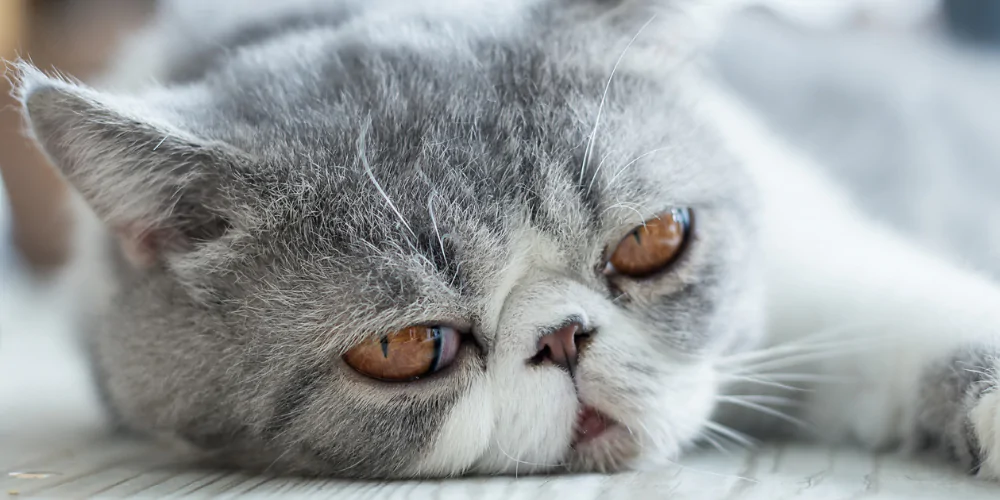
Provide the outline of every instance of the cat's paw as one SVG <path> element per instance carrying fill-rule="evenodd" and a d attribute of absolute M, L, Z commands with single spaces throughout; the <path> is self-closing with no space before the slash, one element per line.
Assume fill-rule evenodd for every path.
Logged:
<path fill-rule="evenodd" d="M 982 393 L 970 411 L 969 418 L 971 436 L 977 456 L 978 476 L 993 480 L 1000 480 L 1000 392 L 995 385 L 991 383 L 992 387 Z"/>
<path fill-rule="evenodd" d="M 917 414 L 919 448 L 936 450 L 965 471 L 983 478 L 1000 481 L 1000 376 L 1000 352 L 997 348 L 980 346 L 962 349 L 945 361 L 935 364 L 928 370 L 922 383 Z"/>

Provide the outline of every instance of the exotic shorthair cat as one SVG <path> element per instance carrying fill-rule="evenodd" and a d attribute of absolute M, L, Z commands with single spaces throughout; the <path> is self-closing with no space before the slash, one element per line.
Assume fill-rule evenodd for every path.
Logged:
<path fill-rule="evenodd" d="M 1000 477 L 1000 393 L 996 389 L 1000 286 L 924 252 L 864 216 L 810 161 L 793 153 L 708 79 L 697 56 L 728 5 L 712 0 L 303 0 L 276 2 L 169 1 L 98 90 L 18 64 L 18 90 L 30 132 L 90 208 L 81 223 L 87 341 L 97 380 L 112 416 L 125 428 L 187 441 L 231 465 L 300 474 L 379 478 L 630 469 L 665 463 L 699 442 L 721 446 L 782 433 L 936 452 L 984 478 Z"/>

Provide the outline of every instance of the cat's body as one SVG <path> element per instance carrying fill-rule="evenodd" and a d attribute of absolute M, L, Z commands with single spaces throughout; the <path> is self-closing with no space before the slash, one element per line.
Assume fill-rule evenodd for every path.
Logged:
<path fill-rule="evenodd" d="M 178 2 L 107 83 L 131 86 L 137 67 L 160 81 L 135 98 L 95 92 L 23 69 L 22 95 L 34 135 L 122 245 L 108 246 L 98 281 L 111 284 L 106 300 L 94 300 L 88 340 L 108 406 L 127 427 L 179 437 L 241 465 L 304 473 L 375 477 L 621 469 L 669 461 L 700 437 L 742 439 L 709 419 L 766 436 L 791 426 L 752 407 L 774 403 L 774 394 L 802 399 L 801 416 L 828 439 L 855 438 L 867 446 L 940 444 L 953 459 L 990 477 L 1000 474 L 999 396 L 992 394 L 1000 293 L 994 284 L 925 255 L 859 213 L 807 159 L 796 157 L 700 75 L 689 59 L 702 27 L 687 15 L 708 11 L 712 2 L 543 0 L 519 2 L 365 2 L 308 0 L 257 9 L 240 2 Z M 451 366 L 411 383 L 388 383 L 365 377 L 342 356 L 365 341 L 411 325 L 437 325 L 466 334 Z M 628 235 L 689 207 L 693 222 L 678 256 L 642 278 L 607 272 Z M 557 355 L 545 342 L 570 327 L 570 350 Z M 602 414 L 601 435 L 580 437 L 590 414 Z M 812 392 L 787 392 L 779 384 L 805 382 Z"/>
<path fill-rule="evenodd" d="M 775 130 L 820 163 L 838 183 L 842 184 L 867 215 L 892 226 L 931 250 L 996 277 L 1000 276 L 1000 199 L 995 194 L 1000 187 L 1000 170 L 995 167 L 1000 145 L 992 136 L 1000 127 L 1000 101 L 993 90 L 1000 84 L 1000 60 L 995 53 L 956 43 L 940 30 L 804 30 L 774 17 L 747 13 L 726 24 L 725 35 L 713 51 L 715 65 Z"/>

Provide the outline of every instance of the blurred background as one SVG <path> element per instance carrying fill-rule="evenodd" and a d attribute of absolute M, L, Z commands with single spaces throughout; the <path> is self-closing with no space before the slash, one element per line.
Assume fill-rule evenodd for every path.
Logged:
<path fill-rule="evenodd" d="M 10 60 L 16 57 L 31 58 L 40 68 L 56 68 L 85 81 L 100 71 L 123 36 L 139 27 L 154 8 L 154 0 L 0 0 L 0 58 Z M 0 257 L 10 265 L 14 262 L 36 272 L 45 273 L 58 267 L 67 257 L 69 241 L 69 220 L 64 210 L 65 186 L 36 150 L 21 134 L 21 120 L 12 100 L 8 81 L 0 78 L 0 172 L 5 189 L 0 188 Z"/>
<path fill-rule="evenodd" d="M 808 155 L 844 187 L 870 218 L 902 232 L 930 251 L 993 278 L 1000 278 L 1000 0 L 766 0 L 731 20 L 715 52 L 714 62 L 723 79 L 788 142 Z"/>
<path fill-rule="evenodd" d="M 729 24 L 714 56 L 717 73 L 791 143 L 813 156 L 853 188 L 853 193 L 871 213 L 916 235 L 931 247 L 980 265 L 1000 248 L 1000 204 L 991 200 L 1000 188 L 1000 55 L 1000 0 L 742 0 L 750 6 Z M 86 81 L 102 69 L 123 37 L 141 25 L 154 9 L 155 0 L 0 0 L 0 58 L 27 57 L 45 69 L 55 68 Z M 58 177 L 20 133 L 20 119 L 9 96 L 9 85 L 0 79 L 0 201 L 0 261 L 40 277 L 59 266 L 68 257 L 70 224 L 64 206 L 66 191 Z"/>

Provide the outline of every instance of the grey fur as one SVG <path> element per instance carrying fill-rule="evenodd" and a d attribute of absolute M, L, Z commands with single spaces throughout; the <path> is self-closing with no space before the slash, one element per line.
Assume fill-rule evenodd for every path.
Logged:
<path fill-rule="evenodd" d="M 978 441 L 969 414 L 986 392 L 994 389 L 997 376 L 995 367 L 998 353 L 993 349 L 975 346 L 965 347 L 941 364 L 929 368 L 921 384 L 920 407 L 915 437 L 921 446 L 935 450 L 961 465 L 970 474 L 978 473 L 985 444 Z"/>
<path fill-rule="evenodd" d="M 137 237 L 152 260 L 137 267 L 112 243 L 105 258 L 112 295 L 90 311 L 87 337 L 98 381 L 111 413 L 125 428 L 182 438 L 228 464 L 284 472 L 370 478 L 552 470 L 605 471 L 631 467 L 643 453 L 668 458 L 697 438 L 719 390 L 705 374 L 717 354 L 754 345 L 762 330 L 756 206 L 742 167 L 674 86 L 687 70 L 703 29 L 685 17 L 698 2 L 679 0 L 526 0 L 519 2 L 300 0 L 279 3 L 173 0 L 141 39 L 158 81 L 132 92 L 100 91 L 45 75 L 22 63 L 19 90 L 31 132 L 107 228 L 106 239 Z M 925 370 L 913 439 L 923 438 L 971 469 L 982 459 L 968 413 L 994 383 L 992 352 L 973 346 Z M 359 341 L 417 323 L 446 323 L 468 334 L 456 363 L 442 372 L 407 384 L 386 384 L 359 375 L 340 356 Z M 640 222 L 679 205 L 694 210 L 693 238 L 676 264 L 648 280 L 607 279 L 600 271 L 612 247 Z M 581 395 L 596 394 L 624 415 L 654 413 L 660 429 L 632 428 L 610 448 L 581 453 L 568 443 Z M 591 338 L 574 375 L 534 362 L 538 337 L 571 320 L 583 323 Z M 860 191 L 880 189 L 873 169 L 839 172 Z M 448 436 L 445 431 L 471 416 L 492 432 L 470 452 L 475 425 Z M 533 463 L 508 454 L 503 442 L 529 454 L 549 445 L 548 461 Z M 119 83 L 135 59 L 127 58 L 107 83 Z M 743 417 L 733 424 L 756 431 L 757 422 Z"/>
<path fill-rule="evenodd" d="M 539 336 L 565 318 L 529 320 L 540 300 L 573 302 L 582 292 L 607 306 L 623 292 L 618 314 L 645 326 L 651 351 L 625 352 L 600 337 L 615 324 L 594 324 L 596 346 L 588 350 L 583 380 L 626 397 L 658 393 L 681 355 L 717 352 L 759 333 L 759 318 L 734 314 L 755 297 L 753 194 L 747 191 L 739 163 L 718 146 L 713 132 L 671 89 L 673 65 L 617 64 L 632 39 L 637 53 L 651 49 L 682 56 L 688 51 L 680 9 L 686 2 L 553 0 L 443 9 L 357 2 L 292 2 L 274 22 L 243 12 L 239 20 L 215 19 L 197 36 L 175 40 L 183 10 L 162 15 L 153 34 L 164 38 L 159 84 L 131 96 L 106 93 L 51 79 L 24 65 L 21 93 L 33 134 L 102 220 L 112 228 L 136 224 L 156 230 L 156 263 L 149 269 L 115 266 L 115 294 L 90 327 L 91 351 L 110 405 L 125 425 L 135 429 L 176 435 L 240 465 L 288 472 L 359 477 L 413 476 L 412 465 L 427 456 L 456 401 L 505 357 L 529 360 Z M 359 340 L 420 322 L 448 322 L 472 334 L 454 366 L 442 373 L 404 386 L 367 380 L 342 363 L 339 356 Z M 641 221 L 674 206 L 692 206 L 697 231 L 685 254 L 673 268 L 652 280 L 608 282 L 599 272 L 609 247 Z M 497 316 L 488 307 L 529 233 L 549 250 L 532 255 L 543 263 L 510 289 Z M 623 468 L 639 451 L 633 446 L 607 452 L 605 458 L 576 458 L 568 447 L 563 453 L 575 471 Z M 586 366 L 630 362 L 630 379 L 586 372 Z M 477 472 L 504 472 L 487 461 L 479 460 Z M 685 445 L 694 436 L 678 435 L 675 445 Z"/>

